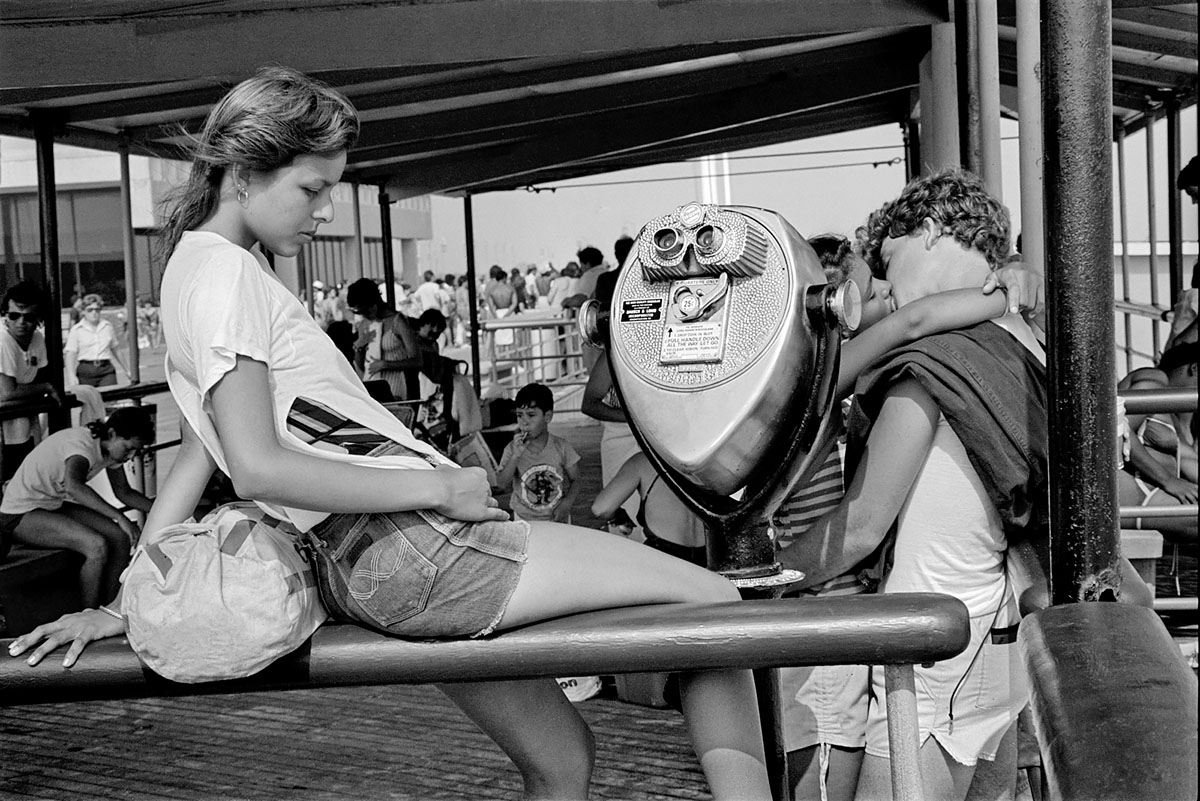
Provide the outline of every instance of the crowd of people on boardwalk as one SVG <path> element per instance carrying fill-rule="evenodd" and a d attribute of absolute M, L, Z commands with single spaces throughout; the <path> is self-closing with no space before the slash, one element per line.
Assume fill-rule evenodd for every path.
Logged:
<path fill-rule="evenodd" d="M 494 486 L 483 469 L 457 466 L 377 403 L 364 382 L 379 381 L 404 398 L 450 321 L 444 302 L 461 283 L 429 274 L 412 293 L 423 306 L 416 316 L 396 309 L 370 278 L 321 296 L 325 326 L 271 272 L 264 251 L 291 257 L 332 214 L 332 196 L 358 132 L 358 115 L 345 97 L 297 72 L 270 67 L 239 85 L 214 106 L 198 140 L 191 177 L 166 220 L 161 319 L 169 356 L 168 384 L 182 415 L 183 443 L 152 505 L 127 493 L 123 500 L 148 511 L 142 534 L 122 528 L 130 544 L 189 518 L 216 469 L 273 518 L 325 542 L 332 566 L 350 576 L 370 562 L 371 591 L 346 587 L 337 600 L 345 619 L 400 637 L 478 637 L 565 614 L 634 604 L 727 601 L 740 597 L 731 582 L 704 567 L 703 524 L 639 454 L 604 358 L 594 359 L 583 410 L 603 422 L 604 487 L 592 502 L 593 514 L 637 521 L 631 538 L 569 525 L 580 491 L 578 454 L 551 430 L 554 396 L 544 385 L 525 386 L 515 398 L 518 433 L 501 456 Z M 1018 614 L 1005 557 L 1009 546 L 1045 538 L 1048 499 L 1045 355 L 1026 315 L 1040 310 L 1041 278 L 1012 261 L 1009 213 L 967 172 L 947 171 L 914 180 L 853 232 L 811 238 L 830 283 L 854 282 L 865 304 L 860 329 L 843 344 L 835 389 L 847 403 L 844 438 L 820 456 L 822 468 L 775 514 L 778 560 L 806 574 L 796 592 L 812 595 L 929 591 L 958 596 L 970 610 L 970 644 L 959 656 L 916 670 L 924 798 L 1013 797 L 1016 780 L 1016 720 L 1028 697 L 1011 635 Z M 784 670 L 784 729 L 796 798 L 891 798 L 886 712 L 880 673 L 862 666 Z M 585 798 L 595 755 L 591 731 L 553 679 L 444 685 L 442 689 L 515 761 L 529 797 Z M 0 537 L 34 538 L 50 524 L 108 514 L 78 484 L 102 468 L 112 470 L 153 438 L 135 419 L 113 418 L 27 446 L 17 493 L 0 508 Z M 714 799 L 770 798 L 757 703 L 749 671 L 697 671 L 678 676 L 679 703 Z M 608 302 L 633 240 L 621 239 L 611 271 L 596 248 L 586 248 L 557 276 L 492 268 L 482 295 L 497 318 L 526 305 L 569 308 L 582 297 Z M 16 639 L 9 651 L 35 665 L 61 645 L 69 667 L 91 641 L 127 631 L 113 565 L 100 571 L 87 608 Z M 9 292 L 0 346 L 0 398 L 44 380 L 45 351 L 37 347 L 38 299 Z M 1195 428 L 1191 417 L 1169 419 L 1174 438 L 1139 424 L 1146 447 L 1173 447 L 1176 473 L 1166 476 L 1147 461 L 1139 476 L 1177 499 L 1195 498 Z M 1167 383 L 1196 385 L 1195 314 L 1159 363 Z M 427 582 L 399 569 L 402 553 L 429 567 Z M 326 428 L 314 436 L 296 422 L 319 408 Z M 389 443 L 367 453 L 354 446 L 364 430 Z M 496 499 L 497 484 L 511 492 L 512 517 Z M 120 536 L 104 527 L 108 548 L 124 547 Z M 351 322 L 351 340 L 329 328 Z M 29 431 L 14 431 L 14 445 L 29 443 Z"/>

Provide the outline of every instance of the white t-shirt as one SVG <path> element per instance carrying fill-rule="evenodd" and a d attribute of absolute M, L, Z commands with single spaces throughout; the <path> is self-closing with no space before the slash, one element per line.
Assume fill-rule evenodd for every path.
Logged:
<path fill-rule="evenodd" d="M 0 512 L 8 514 L 21 514 L 38 509 L 55 510 L 61 507 L 66 498 L 66 460 L 72 456 L 83 456 L 88 462 L 87 480 L 96 476 L 104 467 L 99 440 L 93 437 L 90 429 L 85 426 L 60 430 L 46 438 L 24 459 L 6 488 L 0 507 Z"/>
<path fill-rule="evenodd" d="M 434 282 L 428 281 L 421 284 L 414 292 L 414 296 L 419 303 L 422 311 L 433 309 L 442 311 L 442 303 L 441 288 Z"/>
<path fill-rule="evenodd" d="M 35 382 L 38 371 L 47 364 L 47 355 L 43 333 L 39 330 L 34 331 L 28 349 L 23 349 L 9 331 L 6 325 L 0 324 L 0 373 L 11 376 L 18 385 L 25 385 Z M 24 443 L 37 434 L 37 423 L 34 418 L 22 417 L 2 421 L 3 442 L 10 445 Z"/>
<path fill-rule="evenodd" d="M 75 324 L 70 330 L 64 347 L 64 351 L 76 353 L 80 361 L 97 361 L 111 359 L 113 350 L 118 344 L 114 327 L 106 320 L 101 320 L 95 328 L 82 321 Z"/>
<path fill-rule="evenodd" d="M 162 320 L 168 346 L 167 379 L 177 405 L 219 467 L 228 473 L 226 457 L 214 426 L 209 393 L 241 355 L 267 364 L 273 395 L 276 434 L 282 447 L 332 460 L 365 465 L 431 470 L 434 464 L 453 464 L 429 445 L 415 439 L 409 430 L 369 395 L 347 361 L 298 300 L 275 276 L 261 252 L 243 249 L 212 232 L 186 232 L 169 260 L 162 281 Z M 332 419 L 354 421 L 333 440 L 361 431 L 397 442 L 428 457 L 370 457 L 329 440 L 313 441 L 323 424 Z M 329 515 L 325 512 L 257 503 L 265 511 L 306 531 Z"/>

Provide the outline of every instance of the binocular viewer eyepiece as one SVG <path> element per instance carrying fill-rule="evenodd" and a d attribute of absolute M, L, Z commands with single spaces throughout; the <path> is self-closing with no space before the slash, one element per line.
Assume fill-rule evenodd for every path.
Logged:
<path fill-rule="evenodd" d="M 831 288 L 816 254 L 800 234 L 777 213 L 757 208 L 689 203 L 644 225 L 617 281 L 608 310 L 591 300 L 580 311 L 579 326 L 586 341 L 606 347 L 615 387 L 641 446 L 663 477 L 708 525 L 709 566 L 737 579 L 766 579 L 779 574 L 768 520 L 800 481 L 811 474 L 836 428 L 831 417 L 841 334 L 857 327 L 862 306 L 853 282 Z"/>

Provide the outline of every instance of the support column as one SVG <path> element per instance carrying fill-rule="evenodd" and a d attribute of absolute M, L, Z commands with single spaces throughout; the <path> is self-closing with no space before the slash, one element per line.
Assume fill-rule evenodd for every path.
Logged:
<path fill-rule="evenodd" d="M 468 193 L 464 198 L 464 222 L 466 245 L 466 267 L 469 307 L 469 320 L 471 335 L 471 359 L 473 384 L 477 396 L 481 396 L 480 353 L 480 330 L 478 308 L 478 297 L 473 230 L 473 220 L 472 197 Z"/>
<path fill-rule="evenodd" d="M 1160 299 L 1158 273 L 1157 202 L 1157 162 L 1154 135 L 1154 128 L 1157 117 L 1154 107 L 1150 105 L 1146 110 L 1147 122 L 1143 129 L 1145 135 L 1147 196 L 1146 200 L 1147 234 L 1149 248 L 1148 263 L 1151 305 L 1161 307 Z M 1160 327 L 1155 324 L 1152 328 L 1152 348 L 1156 360 L 1161 348 L 1161 340 Z"/>
<path fill-rule="evenodd" d="M 1180 141 L 1180 99 L 1173 93 L 1165 102 L 1167 134 L 1168 238 L 1170 247 L 1169 264 L 1169 276 L 1170 296 L 1167 303 L 1173 306 L 1185 286 L 1182 247 L 1182 213 L 1180 192 L 1176 184 L 1181 167 Z"/>
<path fill-rule="evenodd" d="M 920 130 L 917 118 L 911 116 L 901 125 L 905 154 L 906 182 L 921 175 L 921 145 Z"/>
<path fill-rule="evenodd" d="M 1022 226 L 1022 259 L 1030 267 L 1044 274 L 1045 259 L 1043 177 L 1042 173 L 1043 153 L 1042 142 L 1043 138 L 1040 17 L 1038 0 L 1017 0 L 1017 33 L 1020 203 Z"/>
<path fill-rule="evenodd" d="M 128 349 L 127 364 L 130 381 L 135 383 L 140 381 L 140 354 L 138 338 L 136 293 L 137 287 L 136 267 L 131 205 L 131 189 L 128 144 L 122 144 L 119 149 L 121 213 L 122 219 L 122 237 L 126 294 L 125 305 L 127 320 L 127 339 Z"/>
<path fill-rule="evenodd" d="M 61 283 L 54 150 L 54 120 L 39 114 L 33 119 L 38 185 L 39 222 L 43 289 L 48 307 L 43 312 L 49 381 L 61 395 L 64 388 L 62 313 L 63 308 Z M 69 414 L 65 409 L 49 414 L 50 430 L 55 431 L 70 425 Z"/>
<path fill-rule="evenodd" d="M 1095 343 L 1113 343 L 1114 305 L 1111 291 L 1096 291 L 1096 268 L 1112 264 L 1112 206 L 1111 115 L 1112 111 L 1111 8 L 1109 0 L 1043 0 L 1043 43 L 1047 229 L 1055 232 L 1047 247 L 1050 460 L 1051 494 L 1051 601 L 1055 604 L 1116 599 L 1120 594 L 1119 541 L 1113 450 L 1116 380 L 1113 358 L 1095 358 Z"/>
<path fill-rule="evenodd" d="M 1129 248 L 1125 147 L 1126 130 L 1123 123 L 1118 122 L 1115 131 L 1117 163 L 1118 200 L 1117 205 L 1118 221 L 1121 249 L 1121 275 L 1122 299 L 1127 303 L 1131 301 L 1128 254 Z M 1124 327 L 1125 359 L 1125 369 L 1126 375 L 1133 370 L 1132 331 L 1132 315 L 1126 313 L 1122 315 Z"/>
<path fill-rule="evenodd" d="M 923 142 L 922 169 L 925 174 L 961 165 L 959 141 L 959 108 L 956 71 L 956 27 L 952 22 L 931 26 L 931 49 L 929 57 L 929 73 L 928 88 L 922 83 L 921 112 L 922 138 Z"/>
<path fill-rule="evenodd" d="M 353 273 L 346 276 L 347 283 L 364 276 L 362 223 L 361 208 L 359 193 L 359 183 L 352 183 L 353 211 L 354 234 L 351 243 L 351 261 L 353 265 Z"/>
<path fill-rule="evenodd" d="M 390 199 L 386 190 L 386 186 L 381 184 L 379 188 L 380 223 L 383 246 L 383 259 L 386 303 L 391 309 L 396 309 L 396 302 L 395 285 L 396 281 L 390 210 Z"/>
<path fill-rule="evenodd" d="M 977 50 L 978 34 L 978 23 L 974 0 L 954 0 L 955 43 L 960 157 L 961 166 L 979 176 L 981 172 L 980 114 L 978 87 L 979 83 Z"/>
<path fill-rule="evenodd" d="M 990 193 L 998 200 L 1003 200 L 1000 125 L 1000 90 L 998 17 L 997 0 L 976 0 L 977 34 L 978 80 L 981 178 Z"/>

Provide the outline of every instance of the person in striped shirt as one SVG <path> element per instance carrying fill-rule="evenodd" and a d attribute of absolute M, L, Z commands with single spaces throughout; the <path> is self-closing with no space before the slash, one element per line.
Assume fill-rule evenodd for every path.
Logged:
<path fill-rule="evenodd" d="M 916 300 L 897 310 L 889 282 L 874 275 L 846 237 L 827 233 L 808 240 L 822 262 L 829 283 L 855 282 L 863 304 L 859 328 L 842 343 L 837 388 L 837 399 L 846 403 L 858 377 L 870 364 L 894 348 L 931 334 L 972 325 L 1002 315 L 1007 309 L 1041 305 L 1041 276 L 1015 265 L 993 273 L 981 290 L 966 289 L 946 292 Z M 854 797 L 865 745 L 869 675 L 866 665 L 788 668 L 781 671 L 784 740 L 788 753 L 789 779 L 796 801 L 850 799 Z M 778 549 L 785 548 L 820 518 L 839 505 L 844 495 L 843 459 L 844 433 L 831 439 L 814 475 L 781 505 L 771 521 Z M 870 565 L 860 564 L 843 574 L 797 591 L 796 594 L 819 596 L 853 595 L 873 590 Z"/>

